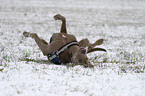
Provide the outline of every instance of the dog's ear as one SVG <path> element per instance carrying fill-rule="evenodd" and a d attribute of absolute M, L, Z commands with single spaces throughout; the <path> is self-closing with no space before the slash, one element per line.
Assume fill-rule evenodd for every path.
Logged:
<path fill-rule="evenodd" d="M 90 44 L 88 39 L 86 37 L 84 40 L 83 38 L 80 42 L 79 40 L 79 45 L 80 47 L 84 47 L 84 48 L 89 46 L 89 44 Z"/>
<path fill-rule="evenodd" d="M 88 49 L 87 53 L 90 53 L 96 51 L 101 51 L 108 52 L 103 48 L 91 48 L 93 49 Z"/>
<path fill-rule="evenodd" d="M 90 45 L 93 47 L 94 47 L 98 45 L 101 45 L 103 43 L 104 39 L 99 39 L 94 43 Z"/>

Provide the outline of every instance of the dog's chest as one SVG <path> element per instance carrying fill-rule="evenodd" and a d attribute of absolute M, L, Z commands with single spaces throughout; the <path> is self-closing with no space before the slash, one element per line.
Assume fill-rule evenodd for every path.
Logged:
<path fill-rule="evenodd" d="M 55 52 L 61 48 L 63 47 L 61 46 L 67 45 L 65 44 L 69 43 L 73 41 L 77 41 L 74 35 L 66 34 L 58 33 L 57 33 L 53 34 L 53 36 L 51 38 L 50 42 L 50 46 L 54 48 L 52 48 L 54 53 L 55 50 Z M 59 58 L 62 63 L 70 63 L 71 61 L 72 56 L 71 51 L 71 49 L 70 48 L 66 49 L 62 54 L 60 54 Z M 73 47 L 72 45 L 71 47 Z"/>
<path fill-rule="evenodd" d="M 69 54 L 69 49 L 68 49 L 62 53 L 59 57 L 60 61 L 63 63 L 70 63 L 71 61 L 72 56 L 70 52 Z"/>

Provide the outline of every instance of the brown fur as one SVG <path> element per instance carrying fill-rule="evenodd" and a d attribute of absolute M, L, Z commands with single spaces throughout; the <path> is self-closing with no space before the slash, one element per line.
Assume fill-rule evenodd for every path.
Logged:
<path fill-rule="evenodd" d="M 51 43 L 49 44 L 44 40 L 39 38 L 37 34 L 35 33 L 24 32 L 23 35 L 26 37 L 30 37 L 34 38 L 34 39 L 39 47 L 43 53 L 45 55 L 52 54 L 50 53 L 55 52 L 60 48 L 67 43 L 71 42 L 72 41 L 77 41 L 76 37 L 74 35 L 68 34 L 67 35 L 66 23 L 66 19 L 65 17 L 60 15 L 61 14 L 58 14 L 54 16 L 54 19 L 57 20 L 61 20 L 62 22 L 60 33 L 54 33 L 52 37 L 51 38 Z M 84 39 L 79 42 L 78 41 L 79 45 L 80 46 L 74 45 L 72 46 L 66 50 L 61 54 L 60 54 L 59 58 L 62 63 L 73 63 L 73 65 L 79 65 L 77 64 L 84 65 L 86 67 L 91 67 L 95 66 L 91 64 L 87 56 L 87 52 L 88 53 L 95 51 L 99 51 L 98 48 L 93 48 L 97 45 L 99 45 L 103 43 L 103 39 L 101 39 L 97 40 L 94 44 L 90 44 L 89 40 L 88 39 Z M 88 47 L 88 51 L 86 51 L 85 47 Z M 105 48 L 104 50 L 106 51 Z"/>

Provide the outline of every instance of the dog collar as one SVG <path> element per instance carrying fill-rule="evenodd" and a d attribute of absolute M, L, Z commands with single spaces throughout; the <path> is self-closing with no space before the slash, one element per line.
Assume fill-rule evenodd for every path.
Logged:
<path fill-rule="evenodd" d="M 53 63 L 57 64 L 61 64 L 61 63 L 59 59 L 59 55 L 63 53 L 65 50 L 74 45 L 80 46 L 79 45 L 77 41 L 73 41 L 71 42 L 70 42 L 64 45 L 59 49 L 55 52 L 51 52 L 53 53 L 47 55 L 48 59 Z"/>

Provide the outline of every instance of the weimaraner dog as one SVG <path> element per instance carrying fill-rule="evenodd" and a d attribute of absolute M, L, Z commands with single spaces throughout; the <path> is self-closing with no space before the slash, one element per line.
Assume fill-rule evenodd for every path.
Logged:
<path fill-rule="evenodd" d="M 62 64 L 72 63 L 73 67 L 75 65 L 83 65 L 85 67 L 94 67 L 94 66 L 89 60 L 87 56 L 87 52 L 88 53 L 96 51 L 102 51 L 106 52 L 106 50 L 102 48 L 93 48 L 97 45 L 99 45 L 103 43 L 103 39 L 101 39 L 97 40 L 94 44 L 90 44 L 89 40 L 87 38 L 82 40 L 78 42 L 75 36 L 67 33 L 66 24 L 66 18 L 63 16 L 59 14 L 58 14 L 54 16 L 55 21 L 56 20 L 61 20 L 62 22 L 60 33 L 54 33 L 51 38 L 49 44 L 44 40 L 39 38 L 37 34 L 35 33 L 23 32 L 23 35 L 26 37 L 30 37 L 34 38 L 35 41 L 43 53 L 43 54 L 47 56 L 49 61 L 55 64 Z"/>

